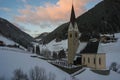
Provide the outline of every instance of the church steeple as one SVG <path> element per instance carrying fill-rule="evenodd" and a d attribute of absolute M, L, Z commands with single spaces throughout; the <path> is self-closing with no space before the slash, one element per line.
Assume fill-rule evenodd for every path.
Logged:
<path fill-rule="evenodd" d="M 70 21 L 74 26 L 75 18 L 76 20 L 75 14 L 74 7 L 72 3 L 71 15 L 70 20 Z"/>

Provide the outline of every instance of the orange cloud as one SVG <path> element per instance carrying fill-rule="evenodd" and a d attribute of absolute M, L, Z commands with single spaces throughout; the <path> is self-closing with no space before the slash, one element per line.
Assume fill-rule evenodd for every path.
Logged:
<path fill-rule="evenodd" d="M 43 6 L 38 6 L 36 7 L 31 5 L 27 5 L 26 4 L 25 9 L 22 9 L 18 10 L 20 14 L 20 15 L 15 16 L 15 20 L 20 22 L 29 23 L 37 25 L 41 23 L 40 22 L 48 21 L 49 22 L 55 22 L 64 21 L 68 21 L 70 17 L 70 13 L 72 2 L 72 0 L 59 0 L 56 4 L 47 3 Z M 75 12 L 77 16 L 78 16 L 85 12 L 86 8 L 85 10 L 85 5 L 90 1 L 92 0 L 73 0 L 74 1 L 73 5 L 74 3 Z"/>

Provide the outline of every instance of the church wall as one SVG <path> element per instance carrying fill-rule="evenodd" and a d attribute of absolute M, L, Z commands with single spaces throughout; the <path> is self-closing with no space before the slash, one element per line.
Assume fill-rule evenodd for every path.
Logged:
<path fill-rule="evenodd" d="M 106 62 L 105 64 L 106 60 L 104 52 L 102 55 L 102 53 L 100 54 L 82 54 L 82 65 L 84 65 L 91 68 L 98 69 L 105 69 L 106 67 Z"/>
<path fill-rule="evenodd" d="M 68 34 L 68 62 L 69 64 L 73 64 L 73 62 L 75 54 L 75 50 L 74 39 L 74 34 L 73 36 L 74 32 L 72 31 L 71 30 Z M 70 37 L 70 35 L 71 35 L 71 36 Z"/>
<path fill-rule="evenodd" d="M 106 67 L 106 55 L 104 54 L 97 54 L 96 58 L 97 62 L 96 60 L 97 64 L 96 62 L 96 68 L 99 69 L 105 69 Z"/>
<path fill-rule="evenodd" d="M 77 32 L 73 30 L 71 31 L 69 31 L 68 34 L 68 62 L 69 64 L 73 64 L 73 63 L 77 49 L 79 45 L 79 36 L 78 32 Z M 76 35 L 77 33 L 77 37 Z M 72 36 L 71 37 L 71 35 L 72 35 Z"/>

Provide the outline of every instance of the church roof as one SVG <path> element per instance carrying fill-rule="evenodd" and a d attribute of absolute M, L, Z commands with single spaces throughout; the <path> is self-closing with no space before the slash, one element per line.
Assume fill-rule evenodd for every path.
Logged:
<path fill-rule="evenodd" d="M 74 26 L 74 23 L 76 19 L 75 15 L 74 6 L 72 4 L 71 14 L 70 21 Z"/>
<path fill-rule="evenodd" d="M 95 42 L 88 42 L 87 46 L 79 53 L 83 54 L 97 54 L 98 49 L 99 41 Z"/>

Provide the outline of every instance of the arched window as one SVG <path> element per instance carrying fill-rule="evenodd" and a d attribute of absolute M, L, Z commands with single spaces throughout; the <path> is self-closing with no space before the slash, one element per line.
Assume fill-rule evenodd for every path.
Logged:
<path fill-rule="evenodd" d="M 72 34 L 70 34 L 70 39 L 72 36 Z"/>
<path fill-rule="evenodd" d="M 94 65 L 96 63 L 96 59 L 94 57 Z"/>
<path fill-rule="evenodd" d="M 85 56 L 83 59 L 83 63 L 85 63 Z"/>
<path fill-rule="evenodd" d="M 78 37 L 77 31 L 75 34 L 75 37 Z"/>
<path fill-rule="evenodd" d="M 99 64 L 101 64 L 101 58 L 99 58 Z"/>
<path fill-rule="evenodd" d="M 88 56 L 88 63 L 90 63 L 90 58 Z"/>

